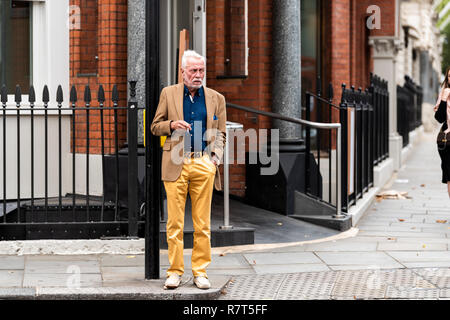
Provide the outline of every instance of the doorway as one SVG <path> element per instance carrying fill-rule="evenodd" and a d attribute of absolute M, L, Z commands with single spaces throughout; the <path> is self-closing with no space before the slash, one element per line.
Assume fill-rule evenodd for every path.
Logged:
<path fill-rule="evenodd" d="M 184 29 L 188 30 L 189 36 L 189 49 L 195 50 L 201 55 L 206 56 L 206 0 L 160 0 L 160 82 L 161 87 L 176 84 L 178 72 L 177 68 L 178 62 L 178 52 L 180 31 Z"/>

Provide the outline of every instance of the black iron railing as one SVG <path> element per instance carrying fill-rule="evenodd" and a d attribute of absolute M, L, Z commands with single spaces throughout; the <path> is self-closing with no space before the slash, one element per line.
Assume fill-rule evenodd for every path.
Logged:
<path fill-rule="evenodd" d="M 7 88 L 3 86 L 0 93 L 1 97 L 0 123 L 3 144 L 1 150 L 2 196 L 0 214 L 0 240 L 29 239 L 76 239 L 118 237 L 137 237 L 144 225 L 143 216 L 138 209 L 145 209 L 144 176 L 138 176 L 138 161 L 144 152 L 138 152 L 137 125 L 137 112 L 139 108 L 135 99 L 135 82 L 130 82 L 131 95 L 127 106 L 120 106 L 117 86 L 112 87 L 111 100 L 107 103 L 103 86 L 99 86 L 96 99 L 99 107 L 92 107 L 91 87 L 85 86 L 83 102 L 79 103 L 75 87 L 71 88 L 68 106 L 63 106 L 63 91 L 60 85 L 56 93 L 56 107 L 49 107 L 50 99 L 49 88 L 45 86 L 42 93 L 42 105 L 37 106 L 35 90 L 31 85 L 26 106 L 22 101 L 21 89 L 17 85 L 14 97 L 15 106 L 8 104 Z M 127 126 L 127 150 L 122 150 L 119 135 L 125 125 Z M 128 122 L 120 124 L 118 120 L 119 113 L 126 113 Z M 100 191 L 91 189 L 94 183 L 101 185 Z M 96 160 L 96 168 L 92 162 Z M 96 179 L 104 179 L 99 183 Z"/>
<path fill-rule="evenodd" d="M 337 202 L 332 199 L 332 166 L 333 150 L 336 150 L 336 144 L 333 148 L 332 130 L 317 130 L 310 126 L 305 127 L 305 137 L 306 153 L 308 154 L 316 150 L 316 159 L 319 170 L 318 174 L 313 177 L 310 169 L 309 162 L 306 162 L 306 188 L 305 186 L 306 194 L 314 198 L 318 198 L 334 206 Z M 328 116 L 328 122 L 332 124 L 332 113 L 328 108 L 340 108 L 332 103 L 333 97 L 333 88 L 331 83 L 328 88 L 328 96 L 326 100 L 323 96 L 322 98 L 321 87 L 321 82 L 319 78 L 317 81 L 317 95 L 306 90 L 305 97 L 305 115 L 307 121 L 311 121 L 311 116 L 312 106 L 315 106 L 317 122 L 323 122 L 327 112 Z M 328 173 L 328 199 L 323 199 L 324 197 L 323 190 L 320 190 L 319 194 L 313 194 L 312 189 L 313 185 L 319 186 L 322 185 L 321 180 L 323 178 L 320 172 L 322 161 L 327 161 Z M 311 132 L 314 129 L 313 138 Z M 313 178 L 317 181 L 312 181 Z"/>
<path fill-rule="evenodd" d="M 325 203 L 335 209 L 335 213 L 334 218 L 341 218 L 345 217 L 345 213 L 342 211 L 341 200 L 341 158 L 338 156 L 341 149 L 341 124 L 337 123 L 320 123 L 286 116 L 276 113 L 263 111 L 230 103 L 227 103 L 227 107 L 265 116 L 275 119 L 289 122 L 304 126 L 309 129 L 313 128 L 319 131 L 335 131 L 335 144 L 336 148 L 334 185 L 336 189 L 336 196 L 334 201 L 331 197 L 331 191 L 329 199 L 323 199 L 321 190 L 320 189 L 316 195 L 311 192 L 312 179 L 321 179 L 320 170 L 314 176 L 307 161 L 306 160 L 305 171 L 301 173 L 306 177 L 305 186 L 306 194 L 315 199 Z M 309 154 L 312 138 L 311 140 L 310 134 L 305 140 L 307 155 Z M 325 103 L 332 105 L 331 102 L 307 92 L 307 96 L 320 100 Z M 330 186 L 333 178 L 330 174 Z M 330 168 L 331 166 L 331 158 L 330 160 Z"/>
<path fill-rule="evenodd" d="M 371 83 L 369 87 L 369 91 L 371 94 L 371 104 L 368 108 L 373 108 L 373 122 L 371 123 L 373 131 L 373 143 L 374 145 L 372 151 L 374 164 L 376 165 L 387 159 L 389 156 L 389 98 L 388 83 L 386 80 L 382 79 L 376 75 L 371 74 Z"/>
<path fill-rule="evenodd" d="M 315 115 L 319 122 L 328 115 L 328 121 L 332 122 L 333 113 L 331 109 L 338 110 L 340 122 L 342 126 L 342 150 L 341 154 L 342 170 L 342 210 L 346 211 L 374 185 L 374 166 L 388 158 L 389 152 L 389 101 L 388 82 L 371 73 L 370 87 L 363 91 L 361 87 L 356 90 L 353 85 L 349 90 L 344 83 L 342 89 L 341 104 L 337 106 L 331 103 L 333 96 L 333 86 L 329 84 L 327 100 L 321 97 L 320 78 L 317 82 L 317 95 L 306 92 L 306 119 L 311 120 L 311 98 L 316 98 L 315 109 Z M 322 153 L 328 157 L 322 160 L 328 161 L 329 175 L 331 177 L 331 161 L 334 148 L 330 133 L 317 132 L 313 147 L 317 152 L 316 160 L 319 166 L 322 159 Z M 311 141 L 311 129 L 306 128 L 306 141 Z M 328 192 L 331 196 L 331 184 Z"/>
<path fill-rule="evenodd" d="M 340 107 L 340 121 L 343 128 L 343 132 L 347 133 L 347 139 L 344 139 L 342 155 L 343 169 L 343 176 L 346 177 L 342 181 L 344 193 L 342 201 L 344 210 L 355 204 L 358 199 L 362 198 L 364 193 L 368 191 L 373 185 L 373 176 L 375 140 L 374 125 L 375 116 L 372 104 L 372 96 L 369 90 L 362 91 L 362 89 L 355 90 L 353 86 L 348 90 L 344 83 L 342 86 L 342 95 Z"/>
<path fill-rule="evenodd" d="M 405 83 L 403 87 L 397 85 L 397 130 L 403 139 L 403 147 L 406 147 L 409 143 L 409 133 L 419 127 L 422 123 L 422 111 L 423 91 L 422 87 L 415 83 L 409 76 L 405 76 Z"/>

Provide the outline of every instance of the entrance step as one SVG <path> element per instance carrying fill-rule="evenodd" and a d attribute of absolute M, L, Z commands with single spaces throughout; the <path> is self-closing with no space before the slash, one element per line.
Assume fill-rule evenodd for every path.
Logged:
<path fill-rule="evenodd" d="M 308 222 L 336 230 L 340 231 L 344 231 L 349 230 L 352 226 L 352 216 L 346 216 L 343 218 L 335 218 L 331 215 L 292 215 L 288 217 Z"/>

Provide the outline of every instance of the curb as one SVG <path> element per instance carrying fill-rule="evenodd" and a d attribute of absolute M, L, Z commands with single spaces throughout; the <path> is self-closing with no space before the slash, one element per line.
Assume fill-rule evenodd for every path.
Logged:
<path fill-rule="evenodd" d="M 212 288 L 207 290 L 199 290 L 192 282 L 192 276 L 188 281 L 184 281 L 180 287 L 174 290 L 167 290 L 163 289 L 165 279 L 151 280 L 145 280 L 138 282 L 134 285 L 114 287 L 75 288 L 57 287 L 42 287 L 20 288 L 0 288 L 0 299 L 11 300 L 214 300 L 218 299 L 225 287 L 231 279 L 231 277 L 219 276 L 210 276 Z"/>

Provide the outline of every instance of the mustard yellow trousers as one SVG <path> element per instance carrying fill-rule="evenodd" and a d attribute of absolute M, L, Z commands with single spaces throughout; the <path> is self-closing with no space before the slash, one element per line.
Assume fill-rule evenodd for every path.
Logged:
<path fill-rule="evenodd" d="M 185 158 L 180 176 L 177 180 L 172 182 L 164 181 L 164 184 L 167 196 L 167 207 L 168 211 L 167 228 L 168 255 L 170 266 L 167 272 L 167 277 L 174 273 L 181 276 L 184 272 L 184 266 L 183 251 L 184 247 L 183 236 L 186 198 L 189 191 L 192 205 L 192 215 L 194 231 L 194 238 L 191 262 L 193 275 L 207 277 L 206 270 L 207 266 L 211 263 L 211 239 L 210 222 L 212 196 L 216 167 L 207 154 L 202 157 L 196 158 Z"/>

